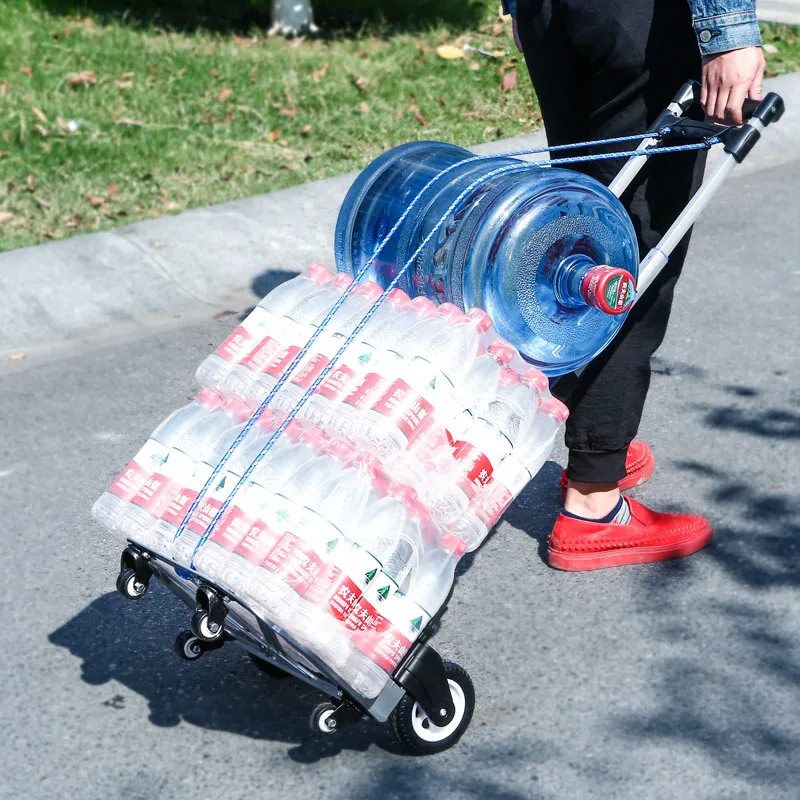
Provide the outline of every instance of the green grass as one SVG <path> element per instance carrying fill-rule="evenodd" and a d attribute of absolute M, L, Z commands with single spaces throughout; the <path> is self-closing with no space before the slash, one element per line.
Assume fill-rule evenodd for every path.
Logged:
<path fill-rule="evenodd" d="M 541 118 L 522 60 L 512 45 L 509 20 L 501 20 L 491 0 L 468 30 L 453 30 L 440 23 L 418 30 L 372 24 L 366 31 L 289 42 L 266 37 L 260 29 L 247 34 L 174 31 L 117 16 L 80 17 L 48 11 L 41 0 L 7 0 L 0 8 L 0 176 L 0 251 L 273 190 L 359 168 L 392 145 L 419 138 L 441 139 L 465 145 L 517 134 L 539 126 Z M 797 69 L 799 45 L 796 31 L 784 26 L 769 26 L 768 35 L 780 52 L 769 56 L 771 70 Z M 469 51 L 465 59 L 449 61 L 438 56 L 435 49 L 443 43 L 466 44 L 495 53 L 496 58 Z M 84 72 L 95 73 L 96 82 L 73 86 L 69 76 Z M 502 92 L 503 75 L 516 69 L 519 85 Z"/>

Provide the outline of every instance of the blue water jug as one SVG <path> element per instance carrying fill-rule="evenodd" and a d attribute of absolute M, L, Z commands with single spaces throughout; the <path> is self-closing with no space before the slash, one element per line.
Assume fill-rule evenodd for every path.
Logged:
<path fill-rule="evenodd" d="M 515 345 L 526 359 L 550 376 L 564 375 L 589 363 L 611 340 L 621 326 L 634 299 L 638 265 L 637 241 L 631 221 L 617 198 L 601 183 L 574 171 L 538 166 L 507 157 L 474 160 L 471 152 L 450 144 L 425 141 L 401 145 L 380 156 L 361 173 L 347 194 L 338 217 L 335 242 L 337 268 L 354 276 L 369 260 L 396 222 L 422 191 L 408 215 L 361 280 L 373 280 L 386 288 L 459 195 L 488 172 L 515 164 L 519 169 L 479 181 L 449 213 L 444 224 L 421 252 L 398 286 L 413 296 L 423 294 L 438 302 L 451 302 L 462 308 L 481 307 L 489 314 L 499 334 Z M 445 170 L 449 171 L 425 190 L 427 183 Z"/>

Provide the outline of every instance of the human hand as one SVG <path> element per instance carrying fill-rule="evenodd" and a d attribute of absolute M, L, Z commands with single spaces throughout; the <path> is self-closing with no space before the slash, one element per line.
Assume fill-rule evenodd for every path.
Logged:
<path fill-rule="evenodd" d="M 512 29 L 514 41 L 517 48 L 522 53 L 522 46 L 521 41 L 519 37 L 518 29 L 516 17 L 512 17 Z"/>
<path fill-rule="evenodd" d="M 762 87 L 765 61 L 761 48 L 754 46 L 706 56 L 703 60 L 702 75 L 701 106 L 713 122 L 738 125 L 743 123 L 742 108 L 745 99 L 761 100 L 763 95 Z"/>

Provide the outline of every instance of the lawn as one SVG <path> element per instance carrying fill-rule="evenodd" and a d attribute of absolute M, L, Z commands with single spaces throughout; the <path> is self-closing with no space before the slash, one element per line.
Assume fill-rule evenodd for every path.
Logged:
<path fill-rule="evenodd" d="M 392 145 L 418 138 L 442 139 L 465 145 L 517 134 L 539 126 L 541 119 L 524 65 L 511 40 L 510 21 L 501 17 L 494 2 L 481 0 L 481 13 L 466 29 L 435 22 L 416 29 L 385 24 L 290 41 L 267 37 L 261 28 L 242 33 L 174 30 L 116 15 L 83 16 L 56 12 L 42 0 L 4 0 L 0 12 L 0 251 L 260 193 L 356 169 Z M 767 26 L 764 38 L 778 51 L 767 55 L 771 72 L 790 71 L 800 66 L 798 32 L 785 26 Z M 446 59 L 437 52 L 440 45 L 452 45 L 464 58 Z"/>

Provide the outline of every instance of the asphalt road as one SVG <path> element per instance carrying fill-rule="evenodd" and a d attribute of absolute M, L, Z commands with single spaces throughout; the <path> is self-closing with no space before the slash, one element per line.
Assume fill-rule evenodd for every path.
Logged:
<path fill-rule="evenodd" d="M 209 322 L 88 351 L 57 362 L 20 364 L 0 379 L 0 490 L 4 523 L 0 537 L 2 624 L 0 795 L 5 798 L 108 798 L 249 797 L 519 800 L 531 798 L 796 798 L 800 781 L 800 524 L 797 475 L 800 470 L 800 216 L 797 211 L 798 163 L 732 180 L 702 220 L 679 292 L 671 329 L 658 361 L 641 434 L 654 446 L 660 465 L 655 480 L 635 492 L 647 504 L 708 514 L 717 533 L 710 549 L 684 561 L 580 574 L 556 573 L 542 562 L 542 545 L 558 510 L 558 465 L 550 462 L 460 577 L 454 602 L 437 641 L 439 650 L 471 671 L 479 703 L 471 728 L 455 750 L 417 760 L 398 754 L 387 729 L 369 723 L 326 738 L 309 732 L 306 717 L 320 697 L 302 686 L 265 677 L 232 645 L 189 665 L 172 655 L 172 641 L 189 614 L 160 586 L 139 603 L 126 602 L 113 591 L 121 543 L 90 520 L 89 507 L 157 422 L 191 392 L 192 367 L 230 330 L 232 320 Z"/>

